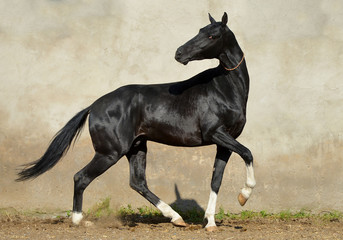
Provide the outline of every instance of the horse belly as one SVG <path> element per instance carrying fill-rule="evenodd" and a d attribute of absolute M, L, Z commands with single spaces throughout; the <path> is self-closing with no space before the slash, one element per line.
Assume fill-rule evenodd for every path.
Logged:
<path fill-rule="evenodd" d="M 175 122 L 167 118 L 162 121 L 151 121 L 148 125 L 144 124 L 140 130 L 141 134 L 145 135 L 147 138 L 149 140 L 161 143 L 176 146 L 198 146 L 202 145 L 202 138 L 200 129 L 197 124 L 193 121 L 184 121 L 180 120 Z"/>

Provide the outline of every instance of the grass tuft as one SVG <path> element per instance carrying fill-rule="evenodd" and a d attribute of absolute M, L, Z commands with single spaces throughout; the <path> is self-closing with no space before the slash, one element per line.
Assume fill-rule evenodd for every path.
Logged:
<path fill-rule="evenodd" d="M 342 222 L 343 218 L 343 214 L 342 212 L 334 211 L 327 211 L 323 212 L 319 215 L 321 219 L 325 221 L 336 222 L 341 220 Z"/>
<path fill-rule="evenodd" d="M 108 197 L 106 198 L 99 201 L 101 202 L 99 202 L 88 210 L 87 214 L 89 217 L 98 218 L 112 215 L 113 213 L 114 215 L 114 210 L 110 208 L 110 198 Z"/>
<path fill-rule="evenodd" d="M 215 216 L 216 219 L 219 220 L 223 220 L 228 217 L 228 214 L 225 214 L 225 212 L 223 208 L 221 207 L 220 206 L 219 211 Z"/>
<path fill-rule="evenodd" d="M 135 210 L 133 210 L 131 205 L 129 204 L 128 203 L 127 207 L 121 207 L 118 212 L 119 215 L 122 216 L 126 216 L 135 214 Z"/>

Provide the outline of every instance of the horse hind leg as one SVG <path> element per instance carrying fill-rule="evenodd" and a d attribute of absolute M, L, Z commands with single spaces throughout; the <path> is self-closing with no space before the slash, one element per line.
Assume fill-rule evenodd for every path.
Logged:
<path fill-rule="evenodd" d="M 90 163 L 84 167 L 84 168 L 74 175 L 74 190 L 73 205 L 73 209 L 72 222 L 77 225 L 80 223 L 83 217 L 82 215 L 82 211 L 83 193 L 86 188 L 95 178 L 99 176 L 118 161 L 120 157 L 117 153 L 113 153 L 109 155 L 104 155 L 97 152 L 94 157 Z"/>
<path fill-rule="evenodd" d="M 142 140 L 136 144 L 131 149 L 127 155 L 129 161 L 130 169 L 130 187 L 136 191 L 160 210 L 165 217 L 171 218 L 173 225 L 181 227 L 185 227 L 186 225 L 181 216 L 176 212 L 167 204 L 162 201 L 154 194 L 150 191 L 147 185 L 145 170 L 146 172 L 146 157 L 147 149 L 145 140 Z"/>

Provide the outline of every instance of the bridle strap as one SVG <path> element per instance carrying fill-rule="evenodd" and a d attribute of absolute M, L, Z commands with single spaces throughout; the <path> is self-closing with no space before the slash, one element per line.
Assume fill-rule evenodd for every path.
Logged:
<path fill-rule="evenodd" d="M 231 68 L 226 68 L 222 63 L 222 67 L 223 66 L 225 70 L 230 71 L 232 71 L 238 68 L 242 63 L 245 57 L 244 53 L 243 52 L 243 56 L 241 60 L 235 67 Z"/>

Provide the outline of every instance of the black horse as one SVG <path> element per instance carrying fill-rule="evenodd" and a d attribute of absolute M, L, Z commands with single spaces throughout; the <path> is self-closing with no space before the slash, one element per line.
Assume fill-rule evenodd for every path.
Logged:
<path fill-rule="evenodd" d="M 169 84 L 139 85 L 132 85 L 124 86 L 98 99 L 90 106 L 76 114 L 57 134 L 42 157 L 38 160 L 27 165 L 19 174 L 18 181 L 34 178 L 52 168 L 63 156 L 80 133 L 89 114 L 89 130 L 95 151 L 95 155 L 91 162 L 74 175 L 73 223 L 79 224 L 82 218 L 82 208 L 83 192 L 92 181 L 116 163 L 121 157 L 126 156 L 130 166 L 130 186 L 160 210 L 164 216 L 171 218 L 171 222 L 177 226 L 186 226 L 181 216 L 148 189 L 145 173 L 146 165 L 147 141 L 153 141 L 175 146 L 185 146 L 190 147 L 217 144 L 217 153 L 215 159 L 211 184 L 211 191 L 208 205 L 205 215 L 207 222 L 206 229 L 210 231 L 215 230 L 216 226 L 214 218 L 217 196 L 222 180 L 224 169 L 232 152 L 239 154 L 246 163 L 247 171 L 247 181 L 238 198 L 240 204 L 244 205 L 255 185 L 252 154 L 247 148 L 235 140 L 241 133 L 246 122 L 246 109 L 249 87 L 249 78 L 244 55 L 236 40 L 235 36 L 227 26 L 228 17 L 225 12 L 221 22 L 216 22 L 209 14 L 210 24 L 200 30 L 199 34 L 176 50 L 175 60 L 186 65 L 189 61 L 216 58 L 221 62 L 218 67 L 204 71 L 188 80 Z"/>

